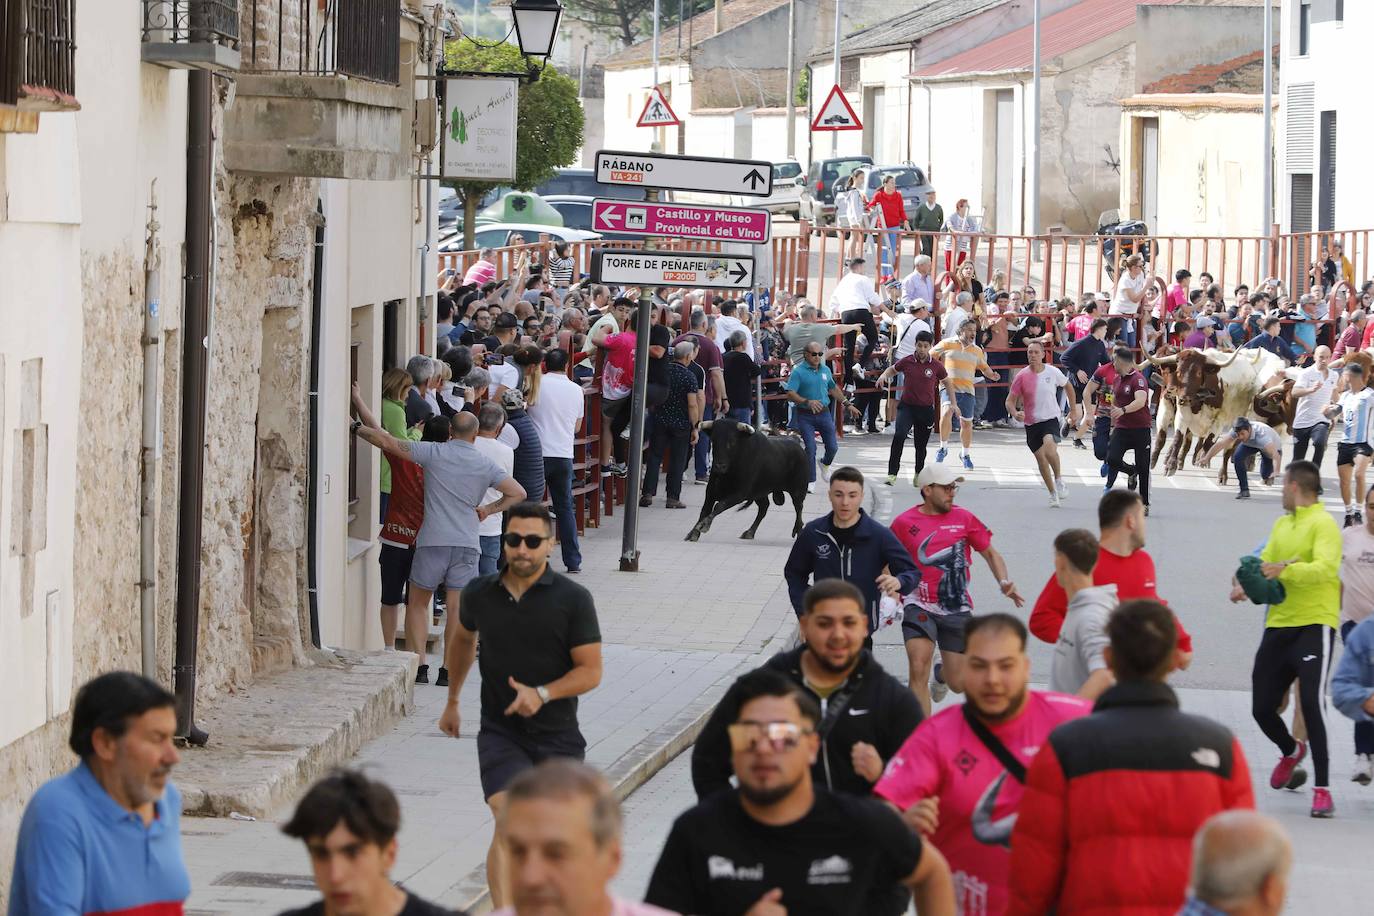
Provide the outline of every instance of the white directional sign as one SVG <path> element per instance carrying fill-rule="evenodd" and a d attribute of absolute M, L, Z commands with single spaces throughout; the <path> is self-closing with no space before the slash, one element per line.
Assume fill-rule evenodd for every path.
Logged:
<path fill-rule="evenodd" d="M 592 252 L 591 277 L 593 283 L 643 287 L 670 286 L 732 289 L 748 289 L 752 287 L 754 272 L 754 256 L 715 253 L 648 251 L 601 249 Z"/>
<path fill-rule="evenodd" d="M 596 180 L 600 183 L 651 188 L 766 197 L 772 193 L 772 164 L 766 161 L 758 161 L 601 150 L 596 153 Z"/>

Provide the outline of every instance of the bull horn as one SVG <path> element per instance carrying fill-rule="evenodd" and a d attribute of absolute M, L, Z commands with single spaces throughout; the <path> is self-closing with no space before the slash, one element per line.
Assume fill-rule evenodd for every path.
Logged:
<path fill-rule="evenodd" d="M 1147 354 L 1149 361 L 1154 365 L 1158 367 L 1172 366 L 1176 364 L 1179 358 L 1178 354 L 1165 357 L 1156 357 L 1151 354 Z"/>
<path fill-rule="evenodd" d="M 1288 385 L 1280 384 L 1261 391 L 1258 396 L 1259 399 L 1268 399 L 1284 393 Z"/>
<path fill-rule="evenodd" d="M 707 430 L 711 429 L 714 422 L 713 420 L 705 420 L 700 423 L 699 426 L 700 429 Z"/>
<path fill-rule="evenodd" d="M 737 422 L 736 427 L 738 431 L 744 434 L 752 434 L 756 432 L 755 428 L 749 424 Z"/>
<path fill-rule="evenodd" d="M 1225 368 L 1232 364 L 1240 354 L 1240 349 L 1232 352 L 1231 357 L 1223 363 L 1212 362 L 1209 354 L 1208 362 L 1220 368 Z"/>

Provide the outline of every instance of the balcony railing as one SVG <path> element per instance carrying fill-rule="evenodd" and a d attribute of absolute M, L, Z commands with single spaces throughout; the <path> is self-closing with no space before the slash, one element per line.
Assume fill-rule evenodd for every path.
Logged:
<path fill-rule="evenodd" d="M 142 38 L 144 42 L 165 43 L 215 42 L 237 47 L 239 39 L 239 13 L 237 0 L 143 0 L 143 23 Z"/>
<path fill-rule="evenodd" d="M 218 70 L 236 70 L 240 64 L 238 55 L 240 20 L 238 0 L 142 0 L 142 57 L 146 61 L 170 67 Z"/>
<path fill-rule="evenodd" d="M 327 5 L 318 0 L 254 0 L 242 69 L 259 73 L 294 73 L 302 75 L 340 75 L 394 84 L 399 83 L 400 0 L 328 0 Z"/>
<path fill-rule="evenodd" d="M 74 0 L 0 0 L 3 5 L 3 34 L 0 38 L 0 104 L 17 104 L 33 110 L 69 110 L 79 107 L 75 98 Z"/>

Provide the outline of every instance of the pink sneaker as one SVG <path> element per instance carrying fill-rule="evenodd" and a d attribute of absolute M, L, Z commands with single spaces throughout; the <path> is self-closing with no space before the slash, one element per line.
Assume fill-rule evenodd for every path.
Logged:
<path fill-rule="evenodd" d="M 1307 744 L 1303 741 L 1298 741 L 1295 751 L 1290 755 L 1282 757 L 1272 772 L 1270 780 L 1271 788 L 1280 789 L 1287 787 L 1294 770 L 1307 755 Z"/>
<path fill-rule="evenodd" d="M 1334 816 L 1334 805 L 1329 789 L 1319 787 L 1314 789 L 1312 805 L 1310 815 L 1314 818 L 1330 818 Z"/>

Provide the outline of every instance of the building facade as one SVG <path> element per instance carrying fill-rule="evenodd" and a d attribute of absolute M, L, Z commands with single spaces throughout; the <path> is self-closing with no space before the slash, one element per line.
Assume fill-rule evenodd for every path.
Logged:
<path fill-rule="evenodd" d="M 43 59 L 7 32 L 0 49 L 25 75 L 18 86 L 0 86 L 0 339 L 0 691 L 0 899 L 4 899 L 22 805 L 41 782 L 73 765 L 65 743 L 74 688 L 102 670 L 143 668 L 172 686 L 181 584 L 199 582 L 195 697 L 209 702 L 332 647 L 377 648 L 376 518 L 379 469 L 375 452 L 350 449 L 348 398 L 355 379 L 377 405 L 381 370 L 432 344 L 435 261 L 423 249 L 435 226 L 420 176 L 434 130 L 427 75 L 437 36 L 433 3 L 405 0 L 381 6 L 366 43 L 328 8 L 263 0 L 205 3 L 86 3 L 21 0 L 17 5 L 52 33 Z M 187 238 L 188 213 L 205 213 L 209 313 L 204 404 L 185 391 L 186 276 L 197 259 Z M 200 551 L 178 560 L 184 436 L 191 410 L 205 423 Z M 188 177 L 194 139 L 208 122 L 209 188 L 203 208 Z M 141 547 L 144 405 L 157 420 L 147 494 L 151 536 Z M 148 310 L 159 318 L 155 334 L 144 337 Z M 154 372 L 145 386 L 145 353 Z"/>

